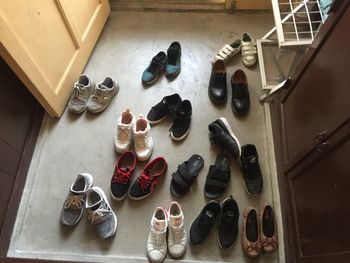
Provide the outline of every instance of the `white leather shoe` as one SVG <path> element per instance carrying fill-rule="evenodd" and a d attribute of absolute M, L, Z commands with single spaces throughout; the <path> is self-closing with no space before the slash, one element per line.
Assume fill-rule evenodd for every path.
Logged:
<path fill-rule="evenodd" d="M 141 115 L 139 115 L 139 117 L 136 121 L 133 131 L 135 146 L 135 150 L 138 160 L 143 161 L 147 160 L 149 159 L 151 154 L 152 154 L 153 148 L 154 143 L 151 134 L 151 129 L 148 120 Z"/>
<path fill-rule="evenodd" d="M 187 240 L 187 235 L 186 230 L 184 224 L 184 216 L 179 203 L 174 201 L 170 205 L 168 211 L 169 222 L 168 225 L 169 230 L 168 235 L 168 249 L 171 255 L 176 258 L 180 257 L 185 253 Z"/>
<path fill-rule="evenodd" d="M 167 213 L 163 208 L 157 207 L 154 212 L 151 222 L 151 226 L 147 242 L 147 255 L 150 261 L 154 263 L 159 263 L 163 261 L 166 255 L 167 251 L 167 245 L 166 236 L 168 224 Z"/>
<path fill-rule="evenodd" d="M 243 63 L 246 67 L 250 67 L 254 66 L 257 61 L 257 51 L 255 39 L 248 33 L 244 33 L 242 37 L 241 45 L 242 55 L 242 59 Z"/>
<path fill-rule="evenodd" d="M 131 148 L 132 138 L 133 129 L 135 124 L 135 117 L 133 113 L 128 109 L 127 109 L 121 113 L 121 115 L 118 120 L 118 127 L 117 134 L 115 137 L 115 148 L 118 153 L 123 153 L 127 151 Z"/>

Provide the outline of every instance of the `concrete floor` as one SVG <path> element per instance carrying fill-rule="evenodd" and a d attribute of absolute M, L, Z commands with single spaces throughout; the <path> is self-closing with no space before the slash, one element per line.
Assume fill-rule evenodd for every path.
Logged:
<path fill-rule="evenodd" d="M 209 144 L 207 124 L 224 115 L 228 119 L 241 144 L 252 143 L 256 145 L 260 155 L 260 162 L 264 178 L 264 190 L 260 197 L 254 198 L 247 195 L 238 163 L 233 160 L 231 166 L 232 178 L 223 198 L 231 193 L 237 201 L 242 215 L 244 207 L 251 206 L 258 208 L 264 200 L 274 203 L 279 221 L 280 217 L 268 107 L 259 104 L 258 99 L 261 94 L 261 85 L 258 66 L 252 69 L 244 69 L 248 76 L 251 100 L 251 107 L 249 115 L 243 118 L 236 118 L 232 113 L 229 100 L 227 105 L 219 107 L 212 105 L 208 97 L 207 88 L 211 70 L 211 56 L 226 43 L 240 37 L 243 32 L 248 31 L 258 38 L 264 35 L 273 25 L 272 13 L 201 14 L 197 13 L 149 13 L 118 12 L 112 13 L 84 71 L 96 81 L 100 81 L 106 76 L 113 76 L 120 84 L 120 91 L 108 109 L 100 115 L 93 115 L 86 112 L 79 116 L 73 115 L 66 111 L 60 120 L 54 120 L 45 116 L 30 169 L 8 255 L 16 257 L 24 257 L 104 262 L 147 262 L 145 251 L 150 219 L 156 206 L 167 206 L 172 199 L 169 189 L 172 172 L 176 170 L 177 166 L 193 153 L 199 153 L 204 157 L 205 165 L 191 191 L 184 198 L 179 200 L 183 207 L 187 228 L 206 202 L 203 192 L 204 184 L 209 165 L 213 163 L 219 150 Z M 90 172 L 94 177 L 94 184 L 103 188 L 109 197 L 109 184 L 117 155 L 114 150 L 113 139 L 116 132 L 116 125 L 120 112 L 128 107 L 136 114 L 142 113 L 146 115 L 150 108 L 164 97 L 175 92 L 179 93 L 183 99 L 190 99 L 193 107 L 193 119 L 190 133 L 186 140 L 175 144 L 167 134 L 172 121 L 168 119 L 152 128 L 152 133 L 155 143 L 155 148 L 151 158 L 161 155 L 167 158 L 169 165 L 168 173 L 151 196 L 141 201 L 132 201 L 128 199 L 118 203 L 111 201 L 114 210 L 118 217 L 118 230 L 114 239 L 106 241 L 99 240 L 84 215 L 81 221 L 75 228 L 69 229 L 63 228 L 59 222 L 60 211 L 69 188 L 78 172 Z M 243 255 L 239 241 L 229 250 L 218 249 L 216 229 L 205 244 L 198 248 L 189 247 L 181 262 L 284 262 L 283 244 L 281 241 L 279 252 L 272 255 L 263 255 L 257 260 L 249 260 Z M 152 87 L 144 88 L 140 83 L 141 74 L 153 56 L 161 50 L 165 51 L 173 40 L 179 40 L 183 47 L 182 72 L 176 79 L 170 82 L 163 76 Z M 242 67 L 239 55 L 230 61 L 228 68 L 229 78 L 235 70 Z M 139 163 L 134 178 L 139 174 L 143 164 Z M 279 239 L 282 240 L 281 224 L 279 224 Z M 174 261 L 168 255 L 166 261 Z"/>

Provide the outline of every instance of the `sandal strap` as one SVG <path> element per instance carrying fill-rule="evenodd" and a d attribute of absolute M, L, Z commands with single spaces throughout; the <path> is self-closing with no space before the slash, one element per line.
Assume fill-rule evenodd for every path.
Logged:
<path fill-rule="evenodd" d="M 217 181 L 221 181 L 225 183 L 227 183 L 231 176 L 229 167 L 228 169 L 224 169 L 220 167 L 214 166 L 216 165 L 211 165 L 209 169 L 208 178 L 209 179 L 215 180 Z"/>
<path fill-rule="evenodd" d="M 212 179 L 207 179 L 206 181 L 206 185 L 209 186 L 213 186 L 223 189 L 225 189 L 227 184 L 228 183 Z"/>
<path fill-rule="evenodd" d="M 189 182 L 187 182 L 185 178 L 178 173 L 174 173 L 173 176 L 172 175 L 174 181 L 173 181 L 182 191 L 186 191 L 189 187 L 190 186 Z"/>

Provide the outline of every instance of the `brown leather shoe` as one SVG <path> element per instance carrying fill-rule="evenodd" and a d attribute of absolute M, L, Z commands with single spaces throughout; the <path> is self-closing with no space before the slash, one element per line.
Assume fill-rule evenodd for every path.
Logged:
<path fill-rule="evenodd" d="M 259 233 L 258 217 L 257 213 L 255 209 L 251 207 L 249 207 L 245 209 L 243 216 L 243 226 L 241 240 L 241 244 L 244 251 L 249 257 L 258 257 L 260 254 L 262 249 L 261 244 Z"/>
<path fill-rule="evenodd" d="M 277 250 L 278 245 L 277 232 L 274 212 L 271 206 L 266 202 L 265 202 L 262 207 L 260 211 L 260 221 L 261 225 L 260 230 L 260 234 L 262 246 L 263 251 L 266 253 L 272 253 Z"/>

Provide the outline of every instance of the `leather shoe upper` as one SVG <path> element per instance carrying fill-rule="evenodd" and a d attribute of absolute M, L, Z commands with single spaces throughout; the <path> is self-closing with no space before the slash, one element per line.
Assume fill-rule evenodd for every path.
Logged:
<path fill-rule="evenodd" d="M 248 89 L 247 78 L 245 74 L 242 70 L 237 70 L 233 75 L 231 79 L 232 95 L 231 107 L 234 113 L 238 115 L 242 115 L 246 114 L 249 110 L 250 106 L 250 102 L 249 93 Z"/>
<path fill-rule="evenodd" d="M 209 98 L 215 103 L 223 103 L 226 101 L 227 97 L 227 93 L 226 74 L 227 76 L 225 63 L 221 60 L 217 60 L 213 65 L 209 84 Z"/>

